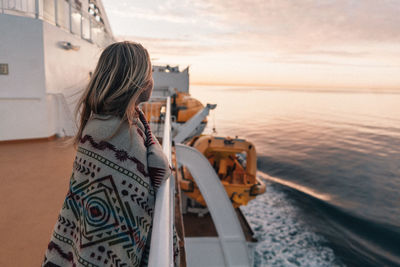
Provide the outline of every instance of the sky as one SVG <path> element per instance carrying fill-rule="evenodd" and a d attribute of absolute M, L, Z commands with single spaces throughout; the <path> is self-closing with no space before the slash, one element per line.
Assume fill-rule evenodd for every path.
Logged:
<path fill-rule="evenodd" d="M 192 84 L 220 84 L 253 85 L 292 87 L 386 89 L 400 89 L 400 0 L 207 0 L 102 0 L 116 40 L 130 40 L 142 43 L 149 51 L 154 64 L 164 64 L 190 66 L 190 79 Z"/>

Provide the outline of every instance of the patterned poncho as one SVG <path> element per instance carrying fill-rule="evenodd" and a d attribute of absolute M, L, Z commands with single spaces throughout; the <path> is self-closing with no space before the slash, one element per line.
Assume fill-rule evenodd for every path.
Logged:
<path fill-rule="evenodd" d="M 143 266 L 147 265 L 153 214 L 155 203 L 155 194 L 158 187 L 170 174 L 170 168 L 158 142 L 152 134 L 143 114 L 139 111 L 139 118 L 133 126 L 129 127 L 128 123 L 124 123 L 115 135 L 116 130 L 120 126 L 121 120 L 117 117 L 106 115 L 95 115 L 88 121 L 81 138 L 74 163 L 69 189 L 45 255 L 43 266 Z"/>

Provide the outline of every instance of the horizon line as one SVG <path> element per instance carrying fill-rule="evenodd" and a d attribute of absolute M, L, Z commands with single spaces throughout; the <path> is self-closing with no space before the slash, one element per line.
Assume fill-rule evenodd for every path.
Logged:
<path fill-rule="evenodd" d="M 261 87 L 265 87 L 285 89 L 293 88 L 294 89 L 328 89 L 345 90 L 349 89 L 368 90 L 400 90 L 400 86 L 386 87 L 359 86 L 340 86 L 318 85 L 312 85 L 290 84 L 267 84 L 245 83 L 235 83 L 213 82 L 190 82 L 190 85 L 194 85 L 217 86 L 240 86 Z"/>

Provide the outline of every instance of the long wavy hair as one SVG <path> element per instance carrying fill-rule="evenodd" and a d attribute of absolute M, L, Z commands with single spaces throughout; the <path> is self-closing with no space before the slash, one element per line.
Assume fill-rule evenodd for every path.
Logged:
<path fill-rule="evenodd" d="M 148 100 L 146 99 L 141 99 L 149 96 L 148 90 L 151 91 L 153 85 L 152 74 L 152 68 L 149 54 L 145 48 L 139 43 L 129 42 L 125 42 L 114 43 L 105 48 L 100 57 L 94 72 L 90 80 L 88 85 L 78 103 L 76 108 L 75 115 L 78 122 L 78 131 L 73 141 L 76 146 L 82 137 L 83 131 L 92 114 L 113 115 L 121 118 L 121 124 L 125 121 L 132 122 L 137 115 L 136 108 L 139 102 Z"/>

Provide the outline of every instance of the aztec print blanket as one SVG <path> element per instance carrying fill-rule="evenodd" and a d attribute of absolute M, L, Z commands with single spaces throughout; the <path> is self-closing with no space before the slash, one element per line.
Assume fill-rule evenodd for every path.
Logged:
<path fill-rule="evenodd" d="M 90 119 L 85 128 L 77 150 L 68 192 L 61 210 L 44 259 L 43 266 L 146 266 L 150 245 L 150 237 L 155 199 L 155 193 L 161 184 L 171 173 L 169 164 L 157 140 L 151 132 L 143 113 L 139 110 L 139 117 L 134 125 L 130 129 L 128 123 L 122 125 L 119 131 L 113 136 L 120 123 L 120 118 L 107 115 L 95 115 Z M 179 252 L 175 251 L 176 257 Z"/>

